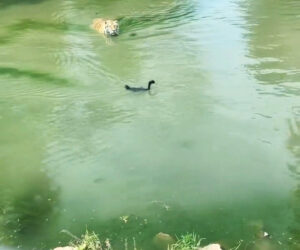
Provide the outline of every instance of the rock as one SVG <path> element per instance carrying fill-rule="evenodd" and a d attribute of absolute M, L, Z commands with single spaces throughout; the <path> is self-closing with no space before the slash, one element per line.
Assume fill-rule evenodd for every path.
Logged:
<path fill-rule="evenodd" d="M 76 250 L 76 248 L 68 246 L 64 247 L 58 247 L 53 250 Z"/>
<path fill-rule="evenodd" d="M 218 244 L 210 244 L 204 247 L 198 249 L 200 250 L 222 250 L 221 246 Z"/>
<path fill-rule="evenodd" d="M 155 235 L 153 239 L 153 243 L 156 248 L 161 250 L 165 250 L 169 248 L 167 247 L 175 243 L 175 240 L 168 234 L 160 232 L 156 235 Z"/>

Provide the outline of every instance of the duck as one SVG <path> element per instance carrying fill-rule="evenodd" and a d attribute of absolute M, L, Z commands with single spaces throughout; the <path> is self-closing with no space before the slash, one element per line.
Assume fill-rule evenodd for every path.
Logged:
<path fill-rule="evenodd" d="M 152 84 L 155 84 L 155 81 L 154 80 L 150 80 L 148 83 L 148 88 L 138 87 L 130 87 L 129 85 L 125 85 L 125 89 L 136 92 L 143 91 L 149 91 L 151 87 Z"/>

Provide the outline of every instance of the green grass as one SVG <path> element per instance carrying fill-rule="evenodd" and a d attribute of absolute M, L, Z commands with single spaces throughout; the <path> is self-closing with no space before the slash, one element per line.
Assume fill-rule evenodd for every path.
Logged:
<path fill-rule="evenodd" d="M 77 250 L 112 250 L 112 248 L 108 239 L 105 240 L 104 244 L 101 243 L 99 238 L 98 235 L 93 232 L 91 233 L 87 231 L 85 233 L 80 239 L 76 237 L 76 239 L 69 244 Z M 183 235 L 178 238 L 177 239 L 176 243 L 170 246 L 168 250 L 190 250 L 197 249 L 201 246 L 200 245 L 202 239 L 200 237 L 193 233 L 190 233 Z M 125 249 L 128 250 L 127 240 L 125 244 Z M 137 248 L 135 244 L 135 239 L 134 242 L 134 249 L 132 250 L 136 250 Z"/>
<path fill-rule="evenodd" d="M 67 231 L 63 231 L 75 239 L 69 244 L 77 250 L 113 250 L 110 243 L 109 239 L 106 239 L 102 245 L 98 236 L 98 235 L 93 232 L 86 231 L 85 234 L 78 238 Z M 175 243 L 168 247 L 168 250 L 195 250 L 200 248 L 201 241 L 205 238 L 200 238 L 197 234 L 193 233 L 188 233 L 177 237 L 176 243 Z M 238 250 L 243 242 L 239 241 L 237 246 L 229 250 Z M 124 249 L 127 250 L 129 249 L 127 239 L 125 239 Z M 133 250 L 138 250 L 135 243 L 135 239 L 133 238 Z"/>
<path fill-rule="evenodd" d="M 91 233 L 87 231 L 86 231 L 84 235 L 82 235 L 81 239 L 76 239 L 75 241 L 71 242 L 71 246 L 75 248 L 77 250 L 112 250 L 110 243 L 108 239 L 105 240 L 104 244 L 101 244 L 100 240 L 98 236 L 98 235 L 93 232 Z"/>
<path fill-rule="evenodd" d="M 182 235 L 178 238 L 177 239 L 176 243 L 170 246 L 169 249 L 170 250 L 188 250 L 197 249 L 200 247 L 201 241 L 204 239 L 202 238 L 201 238 L 197 235 L 194 233 L 188 233 L 184 235 Z"/>

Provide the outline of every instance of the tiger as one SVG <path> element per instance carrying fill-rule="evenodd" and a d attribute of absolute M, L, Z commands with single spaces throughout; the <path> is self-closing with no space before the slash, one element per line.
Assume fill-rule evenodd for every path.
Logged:
<path fill-rule="evenodd" d="M 99 18 L 95 18 L 97 19 L 94 19 L 92 24 L 91 27 L 100 33 L 101 33 L 107 36 L 115 36 L 119 35 L 119 25 L 117 20 L 112 20 Z"/>

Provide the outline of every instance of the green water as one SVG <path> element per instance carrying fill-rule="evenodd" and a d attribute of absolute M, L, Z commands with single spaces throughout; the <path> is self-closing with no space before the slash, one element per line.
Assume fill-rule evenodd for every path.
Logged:
<path fill-rule="evenodd" d="M 67 243 L 71 238 L 60 231 L 65 229 L 79 236 L 87 229 L 99 233 L 101 239 L 110 238 L 117 250 L 127 237 L 129 245 L 135 237 L 139 249 L 152 249 L 151 238 L 160 231 L 175 235 L 193 231 L 205 238 L 204 244 L 220 240 L 226 247 L 232 247 L 243 239 L 242 249 L 251 249 L 258 230 L 264 230 L 272 235 L 270 242 L 276 249 L 300 250 L 300 4 L 299 0 L 90 0 L 0 0 L 0 245 L 17 247 L 21 249 L 46 249 Z M 108 40 L 89 28 L 94 17 L 119 18 L 121 35 Z M 151 78 L 157 81 L 150 93 L 135 94 L 125 91 L 124 84 L 144 87 Z M 129 216 L 127 224 L 119 218 Z"/>

